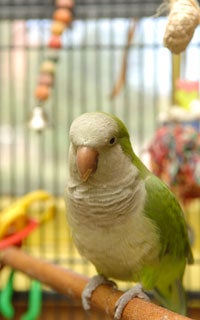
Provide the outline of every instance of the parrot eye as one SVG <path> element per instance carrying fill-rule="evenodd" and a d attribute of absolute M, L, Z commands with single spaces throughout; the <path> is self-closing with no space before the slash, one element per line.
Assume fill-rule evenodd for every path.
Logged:
<path fill-rule="evenodd" d="M 116 138 L 114 137 L 112 137 L 109 142 L 110 145 L 112 145 L 116 142 Z"/>

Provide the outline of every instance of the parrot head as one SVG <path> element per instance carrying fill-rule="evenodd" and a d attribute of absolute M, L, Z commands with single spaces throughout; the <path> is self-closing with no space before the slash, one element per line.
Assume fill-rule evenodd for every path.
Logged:
<path fill-rule="evenodd" d="M 131 145 L 128 132 L 122 121 L 113 115 L 101 112 L 92 112 L 90 113 L 84 113 L 73 121 L 70 130 L 70 134 L 71 148 L 73 152 L 77 169 L 79 176 L 82 181 L 87 181 L 91 175 L 95 174 L 97 170 L 100 171 L 101 167 L 108 168 L 107 172 L 113 168 L 113 162 L 117 163 L 118 157 L 126 155 L 131 161 L 134 155 Z"/>

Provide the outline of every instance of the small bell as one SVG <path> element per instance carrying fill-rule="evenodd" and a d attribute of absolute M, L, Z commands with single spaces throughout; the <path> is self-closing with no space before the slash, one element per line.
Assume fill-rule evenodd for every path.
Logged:
<path fill-rule="evenodd" d="M 33 110 L 32 112 L 29 120 L 28 123 L 29 128 L 39 132 L 43 131 L 45 129 L 50 126 L 50 123 L 46 114 L 44 110 L 41 106 L 36 106 Z"/>

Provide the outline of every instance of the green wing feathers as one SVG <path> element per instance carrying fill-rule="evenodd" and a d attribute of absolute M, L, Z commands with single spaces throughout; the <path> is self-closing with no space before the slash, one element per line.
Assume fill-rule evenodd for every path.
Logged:
<path fill-rule="evenodd" d="M 145 183 L 147 194 L 147 199 L 145 207 L 145 213 L 155 224 L 160 235 L 161 246 L 159 263 L 151 269 L 148 266 L 143 279 L 145 283 L 145 277 L 151 278 L 151 274 L 154 275 L 154 283 L 153 285 L 156 298 L 163 306 L 169 308 L 169 309 L 182 314 L 186 314 L 186 299 L 182 281 L 186 263 L 193 264 L 193 258 L 188 236 L 187 226 L 184 217 L 183 212 L 178 202 L 173 194 L 165 184 L 159 179 L 150 173 L 146 176 Z"/>
<path fill-rule="evenodd" d="M 161 245 L 161 250 L 160 255 L 161 257 L 167 254 L 171 255 L 179 259 L 186 259 L 189 264 L 193 263 L 193 258 L 189 241 L 187 227 L 182 209 L 174 195 L 164 183 L 160 179 L 150 173 L 145 179 L 145 183 L 147 194 L 147 199 L 145 207 L 145 213 L 149 218 L 153 220 L 157 227 L 160 233 Z"/>
<path fill-rule="evenodd" d="M 166 287 L 160 286 L 155 287 L 153 292 L 156 299 L 160 304 L 164 307 L 180 314 L 185 315 L 187 314 L 187 305 L 186 294 L 181 279 L 175 279 L 171 284 Z"/>

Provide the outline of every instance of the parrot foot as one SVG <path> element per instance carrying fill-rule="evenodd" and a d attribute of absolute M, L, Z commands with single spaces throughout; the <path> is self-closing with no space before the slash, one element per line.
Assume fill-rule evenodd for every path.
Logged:
<path fill-rule="evenodd" d="M 117 301 L 115 305 L 115 309 L 114 320 L 120 320 L 122 315 L 122 313 L 125 307 L 132 298 L 137 297 L 144 299 L 147 301 L 149 301 L 150 300 L 148 296 L 144 293 L 142 286 L 140 283 L 139 283 L 134 286 L 134 287 L 130 289 L 121 296 Z"/>
<path fill-rule="evenodd" d="M 102 275 L 95 275 L 97 276 L 93 276 L 85 287 L 82 293 L 82 305 L 85 311 L 91 310 L 90 309 L 90 300 L 93 292 L 95 291 L 98 286 L 103 285 L 103 284 L 110 285 L 113 287 L 117 288 L 117 287 L 116 283 L 112 281 L 107 279 Z"/>

